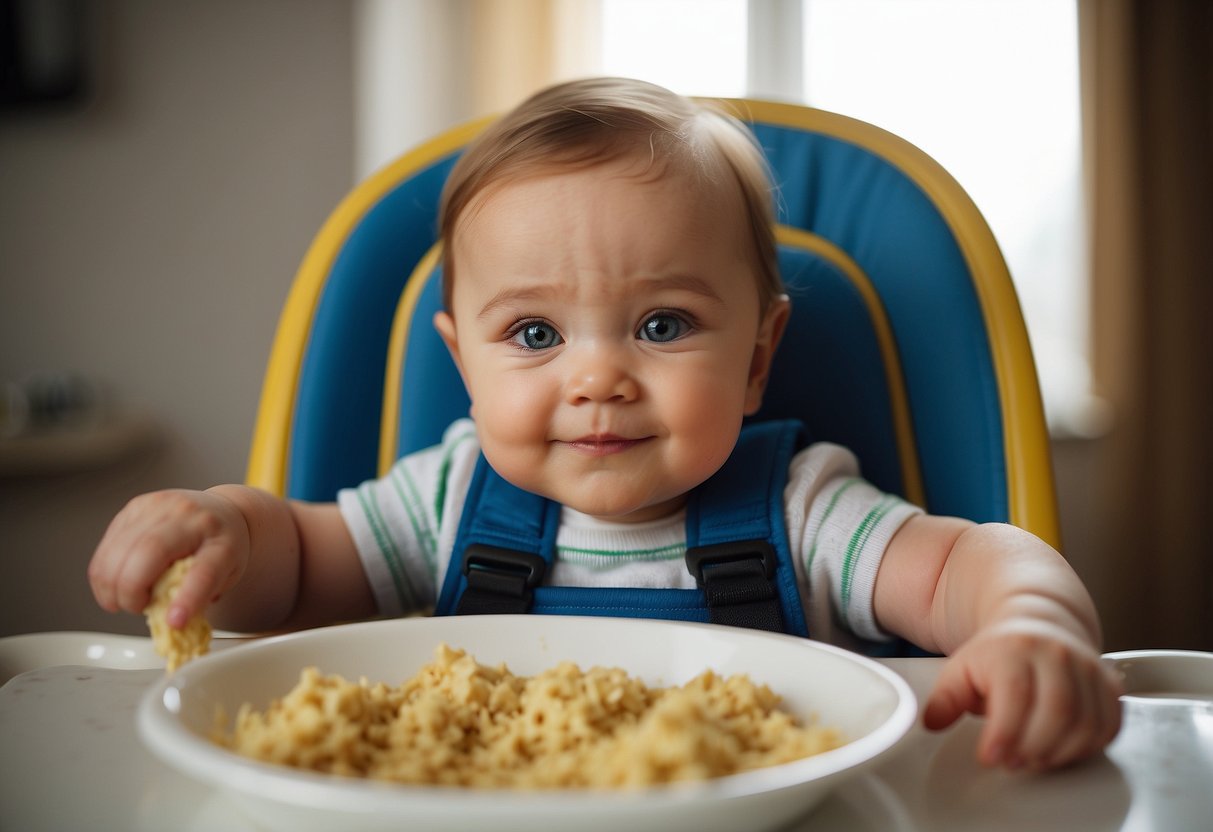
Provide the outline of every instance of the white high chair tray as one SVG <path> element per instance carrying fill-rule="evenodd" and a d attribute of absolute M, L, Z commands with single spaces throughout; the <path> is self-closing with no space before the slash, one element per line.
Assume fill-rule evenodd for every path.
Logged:
<path fill-rule="evenodd" d="M 1213 654 L 1158 650 L 1108 656 L 1126 674 L 1125 727 L 1105 755 L 1043 776 L 983 768 L 973 760 L 981 722 L 973 717 L 937 734 L 915 726 L 896 752 L 834 789 L 813 809 L 787 826 L 784 832 L 1152 832 L 1152 830 L 1208 829 L 1213 816 Z M 53 633 L 0 639 L 0 667 L 11 673 L 17 652 L 37 665 L 0 687 L 0 829 L 58 832 L 71 829 L 253 832 L 262 829 L 227 792 L 182 774 L 163 764 L 138 740 L 134 714 L 148 690 L 164 681 L 163 669 L 115 669 L 101 665 L 111 656 L 117 668 L 151 655 L 150 641 L 88 633 Z M 943 662 L 933 658 L 879 660 L 906 680 L 921 703 L 931 691 Z M 239 640 L 221 639 L 213 647 L 221 653 Z M 107 650 L 90 659 L 89 647 L 104 646 Z"/>
<path fill-rule="evenodd" d="M 49 667 L 68 665 L 128 670 L 165 668 L 164 660 L 155 653 L 150 638 L 103 633 L 68 631 L 64 632 L 32 633 L 6 637 L 0 641 L 0 685 L 23 673 Z"/>

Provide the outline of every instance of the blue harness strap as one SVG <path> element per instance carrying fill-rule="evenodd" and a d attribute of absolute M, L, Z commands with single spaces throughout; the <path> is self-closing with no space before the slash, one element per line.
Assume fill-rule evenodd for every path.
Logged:
<path fill-rule="evenodd" d="M 560 515 L 560 505 L 513 486 L 500 477 L 487 463 L 482 453 L 477 463 L 468 491 L 451 559 L 435 611 L 437 615 L 478 612 L 489 613 L 528 612 L 534 590 L 553 560 Z"/>
<path fill-rule="evenodd" d="M 793 420 L 760 422 L 744 429 L 737 446 L 721 470 L 691 494 L 687 506 L 687 564 L 708 601 L 712 622 L 808 636 L 786 528 L 784 494 L 791 457 L 808 442 L 803 424 Z"/>
<path fill-rule="evenodd" d="M 451 560 L 435 610 L 436 615 L 494 612 L 523 612 L 653 618 L 711 622 L 808 635 L 784 522 L 783 493 L 791 457 L 806 441 L 803 425 L 794 421 L 772 421 L 745 427 L 733 452 L 720 471 L 689 495 L 687 510 L 687 565 L 697 579 L 698 589 L 671 589 L 542 586 L 542 581 L 555 556 L 555 538 L 560 516 L 560 505 L 517 488 L 496 474 L 481 455 L 468 493 Z"/>

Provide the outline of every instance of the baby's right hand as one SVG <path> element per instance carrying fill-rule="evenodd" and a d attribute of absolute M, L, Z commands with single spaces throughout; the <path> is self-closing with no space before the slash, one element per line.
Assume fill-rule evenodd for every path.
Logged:
<path fill-rule="evenodd" d="M 131 500 L 113 520 L 95 551 L 87 572 L 96 601 L 107 611 L 142 612 L 149 602 L 154 584 L 174 561 L 196 554 L 195 562 L 186 575 L 166 618 L 170 627 L 179 628 L 239 580 L 247 567 L 250 546 L 248 526 L 242 513 L 231 501 L 213 492 L 170 490 L 142 495 Z"/>

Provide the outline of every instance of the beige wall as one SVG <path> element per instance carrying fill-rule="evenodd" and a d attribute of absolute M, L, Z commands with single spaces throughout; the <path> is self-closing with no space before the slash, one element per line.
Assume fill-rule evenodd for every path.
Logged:
<path fill-rule="evenodd" d="M 150 415 L 162 434 L 158 446 L 105 469 L 55 476 L 0 478 L 0 635 L 28 630 L 81 628 L 140 629 L 141 622 L 99 614 L 85 585 L 84 567 L 110 516 L 134 493 L 166 486 L 197 486 L 242 479 L 256 403 L 273 327 L 293 273 L 311 237 L 353 180 L 352 5 L 344 0 L 96 0 L 88 5 L 96 51 L 96 92 L 84 108 L 0 117 L 0 382 L 48 370 L 76 370 L 103 384 L 115 404 Z"/>

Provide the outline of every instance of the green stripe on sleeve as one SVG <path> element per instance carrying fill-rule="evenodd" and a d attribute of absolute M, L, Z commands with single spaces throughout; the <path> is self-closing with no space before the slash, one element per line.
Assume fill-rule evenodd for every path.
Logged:
<path fill-rule="evenodd" d="M 895 506 L 901 502 L 899 498 L 887 494 L 876 506 L 871 509 L 857 528 L 849 541 L 842 569 L 841 604 L 841 614 L 845 623 L 850 602 L 854 573 L 854 565 L 859 553 L 863 550 L 874 529 L 880 522 Z"/>
<path fill-rule="evenodd" d="M 821 532 L 826 526 L 827 521 L 834 511 L 842 495 L 853 486 L 863 481 L 859 478 L 848 478 L 842 486 L 835 492 L 826 508 L 818 525 L 810 548 L 805 558 L 804 566 L 806 579 L 809 573 L 817 552 Z"/>
<path fill-rule="evenodd" d="M 374 537 L 391 575 L 398 596 L 406 610 L 418 609 L 418 604 L 408 580 L 400 557 L 389 535 L 381 512 L 377 504 L 372 490 L 368 488 L 359 488 L 356 493 Z"/>
<path fill-rule="evenodd" d="M 454 453 L 460 446 L 474 437 L 474 431 L 468 431 L 455 438 L 449 445 L 444 448 L 443 455 L 441 460 L 434 505 L 434 514 L 438 527 L 441 528 L 443 520 L 445 501 Z"/>
<path fill-rule="evenodd" d="M 436 577 L 437 568 L 436 561 L 436 540 L 424 514 L 424 502 L 415 483 L 407 470 L 402 466 L 395 466 L 391 472 L 390 480 L 405 511 L 431 575 Z"/>

